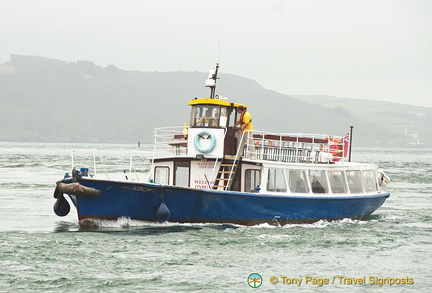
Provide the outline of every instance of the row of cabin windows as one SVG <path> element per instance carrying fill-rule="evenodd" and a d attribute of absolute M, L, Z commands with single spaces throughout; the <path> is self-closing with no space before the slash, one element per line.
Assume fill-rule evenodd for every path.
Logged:
<path fill-rule="evenodd" d="M 178 186 L 182 186 L 186 187 L 189 186 L 189 167 L 188 163 L 175 163 L 174 185 Z M 261 174 L 260 170 L 254 169 L 250 169 L 245 171 L 245 183 L 244 190 L 250 192 L 256 192 L 256 187 L 260 185 Z M 154 172 L 154 182 L 160 184 L 164 185 L 168 185 L 170 181 L 169 175 L 170 171 L 169 167 L 163 166 L 156 166 Z"/>
<path fill-rule="evenodd" d="M 356 194 L 366 192 L 376 192 L 378 188 L 375 171 L 371 170 L 367 171 L 335 171 L 313 170 L 306 171 L 302 170 L 269 169 L 267 185 L 267 191 L 280 192 L 288 193 L 288 190 L 293 193 L 327 193 L 331 192 L 337 194 L 348 193 L 348 189 L 352 194 Z M 310 186 L 308 182 L 308 176 L 310 181 Z"/>
<path fill-rule="evenodd" d="M 267 191 L 277 192 L 281 192 L 285 193 L 289 191 L 293 193 L 329 193 L 330 191 L 335 194 L 349 193 L 356 194 L 366 192 L 376 192 L 378 188 L 375 172 L 373 170 L 365 171 L 335 171 L 313 170 L 306 171 L 302 170 L 287 170 L 270 168 L 268 172 Z M 245 169 L 244 186 L 244 191 L 249 192 L 255 192 L 261 181 L 261 172 L 257 169 Z M 189 186 L 189 167 L 188 163 L 175 163 L 174 185 L 179 186 Z M 169 167 L 161 166 L 155 167 L 154 182 L 165 185 L 169 184 Z"/>

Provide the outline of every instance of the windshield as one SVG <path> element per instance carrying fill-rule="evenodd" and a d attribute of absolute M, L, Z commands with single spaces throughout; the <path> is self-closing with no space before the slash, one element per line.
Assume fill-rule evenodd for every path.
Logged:
<path fill-rule="evenodd" d="M 208 127 L 216 127 L 220 125 L 220 106 L 206 105 L 195 105 L 197 106 L 193 106 L 191 116 L 191 126 Z"/>

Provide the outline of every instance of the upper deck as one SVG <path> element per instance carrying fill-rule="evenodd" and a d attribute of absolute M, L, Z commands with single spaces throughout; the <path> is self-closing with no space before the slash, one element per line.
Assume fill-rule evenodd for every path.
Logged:
<path fill-rule="evenodd" d="M 154 142 L 155 158 L 176 157 L 194 157 L 219 159 L 227 157 L 246 158 L 251 160 L 305 163 L 331 163 L 339 161 L 344 161 L 348 153 L 348 137 L 318 134 L 286 133 L 278 133 L 259 131 L 241 131 L 247 126 L 249 130 L 251 125 L 245 125 L 252 122 L 252 118 L 249 122 L 243 121 L 243 117 L 251 117 L 247 112 L 248 106 L 227 101 L 227 99 L 215 94 L 218 66 L 216 64 L 216 70 L 211 70 L 205 85 L 211 89 L 210 98 L 195 98 L 187 103 L 191 108 L 189 123 L 181 127 L 165 127 L 155 129 Z"/>
<path fill-rule="evenodd" d="M 181 127 L 167 127 L 155 129 L 154 142 L 155 157 L 159 158 L 168 157 L 195 157 L 198 155 L 208 158 L 221 158 L 225 155 L 230 155 L 239 158 L 247 158 L 252 160 L 263 161 L 295 162 L 300 163 L 325 163 L 329 164 L 338 161 L 342 162 L 347 160 L 348 146 L 348 142 L 347 137 L 318 134 L 286 133 L 276 133 L 261 131 L 257 131 L 241 133 L 233 139 L 226 134 L 231 130 L 225 127 L 219 128 L 214 127 L 202 128 L 194 128 L 187 126 Z M 206 153 L 197 148 L 196 140 L 200 133 L 210 133 L 215 136 L 213 151 Z M 200 144 L 209 143 L 208 147 L 212 147 L 210 138 Z M 230 138 L 236 144 L 234 147 L 229 145 Z M 244 140 L 244 151 L 240 148 Z"/>

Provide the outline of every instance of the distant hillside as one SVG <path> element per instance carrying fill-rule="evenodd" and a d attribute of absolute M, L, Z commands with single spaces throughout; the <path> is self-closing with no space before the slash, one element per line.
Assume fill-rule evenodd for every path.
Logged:
<path fill-rule="evenodd" d="M 366 121 L 370 121 L 384 128 L 384 135 L 382 139 L 386 138 L 391 145 L 410 145 L 421 144 L 432 145 L 431 133 L 432 125 L 432 107 L 422 107 L 388 102 L 363 99 L 358 99 L 340 98 L 331 96 L 305 95 L 295 95 L 294 97 L 310 103 L 330 108 L 340 107 L 352 113 Z M 386 143 L 383 141 L 377 141 L 374 143 Z"/>
<path fill-rule="evenodd" d="M 12 55 L 10 62 L 0 65 L 0 141 L 48 141 L 71 142 L 151 142 L 154 127 L 182 125 L 189 120 L 189 109 L 187 102 L 196 97 L 209 97 L 209 90 L 203 86 L 208 73 L 194 72 L 135 72 L 121 70 L 114 66 L 100 67 L 89 61 L 67 62 L 40 57 Z M 416 130 L 422 142 L 431 143 L 430 139 L 419 130 L 431 127 L 431 108 L 420 109 L 412 106 L 380 102 L 324 97 L 287 96 L 264 88 L 255 81 L 241 77 L 224 73 L 221 67 L 217 89 L 217 93 L 225 97 L 229 97 L 231 101 L 249 105 L 255 128 L 259 130 L 271 130 L 277 132 L 290 132 L 344 134 L 348 131 L 351 124 L 355 126 L 356 143 L 360 145 L 392 144 L 409 143 L 413 137 L 404 135 L 404 129 Z"/>

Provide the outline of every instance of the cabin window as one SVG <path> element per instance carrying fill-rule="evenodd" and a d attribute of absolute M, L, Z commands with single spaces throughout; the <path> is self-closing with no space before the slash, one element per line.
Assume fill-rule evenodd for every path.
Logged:
<path fill-rule="evenodd" d="M 261 178 L 261 174 L 260 170 L 252 169 L 247 169 L 245 172 L 245 180 L 244 191 L 247 192 L 256 192 L 256 190 L 255 188 L 259 185 L 260 185 Z"/>
<path fill-rule="evenodd" d="M 329 189 L 326 178 L 325 173 L 323 170 L 310 170 L 309 173 L 312 190 L 313 193 L 328 193 Z"/>
<path fill-rule="evenodd" d="M 189 163 L 185 162 L 176 162 L 175 165 L 174 184 L 174 185 L 179 186 L 188 187 L 189 185 Z"/>
<path fill-rule="evenodd" d="M 212 127 L 219 126 L 220 110 L 220 106 L 200 105 L 198 106 L 194 106 L 192 110 L 191 125 L 191 126 L 208 127 Z"/>
<path fill-rule="evenodd" d="M 268 191 L 282 192 L 286 192 L 287 190 L 285 179 L 285 177 L 282 169 L 269 169 L 268 175 L 267 190 Z"/>
<path fill-rule="evenodd" d="M 373 170 L 369 170 L 371 171 L 363 171 L 363 176 L 365 188 L 366 193 L 367 192 L 375 192 L 378 190 L 377 183 L 377 176 Z"/>
<path fill-rule="evenodd" d="M 229 119 L 229 126 L 233 126 L 237 121 L 238 120 L 237 116 L 238 112 L 233 110 L 235 109 L 231 107 L 228 109 Z"/>
<path fill-rule="evenodd" d="M 351 193 L 362 193 L 363 191 L 363 183 L 361 171 L 357 170 L 358 171 L 348 171 L 346 172 L 348 183 L 349 188 Z"/>
<path fill-rule="evenodd" d="M 228 112 L 227 107 L 221 107 L 221 111 L 219 121 L 220 119 L 220 124 L 218 124 L 222 127 L 227 127 L 228 125 L 227 126 L 228 118 Z"/>
<path fill-rule="evenodd" d="M 289 170 L 288 173 L 288 177 L 289 187 L 292 193 L 309 193 L 309 187 L 307 181 L 306 173 L 305 171 L 297 170 Z"/>
<path fill-rule="evenodd" d="M 168 185 L 169 183 L 169 167 L 161 166 L 157 166 L 159 167 L 155 167 L 154 174 L 154 182 L 160 184 L 164 185 Z"/>
<path fill-rule="evenodd" d="M 345 182 L 344 172 L 340 171 L 330 171 L 332 172 L 328 172 L 328 176 L 332 192 L 335 193 L 347 193 L 347 186 Z"/>
<path fill-rule="evenodd" d="M 196 120 L 202 117 L 202 108 L 197 106 L 193 106 L 192 109 L 191 114 L 191 118 L 190 125 L 192 126 L 196 126 Z"/>

